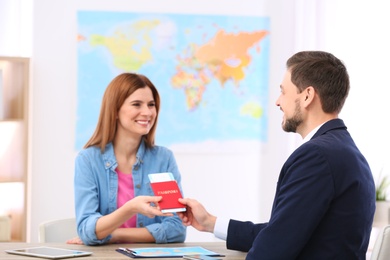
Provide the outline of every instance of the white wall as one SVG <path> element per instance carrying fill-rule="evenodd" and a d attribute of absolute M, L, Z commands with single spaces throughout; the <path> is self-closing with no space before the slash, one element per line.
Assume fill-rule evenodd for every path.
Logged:
<path fill-rule="evenodd" d="M 390 83 L 389 79 L 390 43 L 389 27 L 390 23 L 390 8 L 385 0 L 361 1 L 337 1 L 333 0 L 325 3 L 323 11 L 326 15 L 326 25 L 324 33 L 324 45 L 327 50 L 341 57 L 346 64 L 349 71 L 351 83 L 350 95 L 340 116 L 344 119 L 355 141 L 369 162 L 375 178 L 378 179 L 380 172 L 383 168 L 383 174 L 390 174 L 390 163 L 389 112 Z"/>
<path fill-rule="evenodd" d="M 30 57 L 31 53 L 32 43 L 32 0 L 0 0 L 0 55 L 7 56 L 17 56 Z"/>
<path fill-rule="evenodd" d="M 202 201 L 211 212 L 217 215 L 245 220 L 266 221 L 269 215 L 277 177 L 282 164 L 288 155 L 296 145 L 298 139 L 282 131 L 280 125 L 282 114 L 274 104 L 279 92 L 279 85 L 284 71 L 286 59 L 299 49 L 322 49 L 332 51 L 346 62 L 351 77 L 352 89 L 342 116 L 361 149 L 376 172 L 386 159 L 388 139 L 385 133 L 387 88 L 386 63 L 389 59 L 388 40 L 383 38 L 387 30 L 386 9 L 380 1 L 368 1 L 375 5 L 367 9 L 368 0 L 362 2 L 346 0 L 341 5 L 339 1 L 281 0 L 218 0 L 210 1 L 206 0 L 190 1 L 168 0 L 162 5 L 156 5 L 157 1 L 147 0 L 143 1 L 115 0 L 109 2 L 101 0 L 65 1 L 35 0 L 33 12 L 32 86 L 31 174 L 29 239 L 36 243 L 39 223 L 46 220 L 74 216 L 73 177 L 77 78 L 76 71 L 76 10 L 117 10 L 124 11 L 204 13 L 208 14 L 269 15 L 271 20 L 270 91 L 269 142 L 247 153 L 201 154 L 175 153 L 183 178 L 183 185 L 186 195 Z M 190 229 L 188 240 L 213 240 L 212 235 L 200 233 Z M 0 54 L 7 53 L 6 47 L 0 44 Z M 368 18 L 368 9 L 373 14 L 374 18 Z M 374 150 L 374 144 L 381 148 Z"/>

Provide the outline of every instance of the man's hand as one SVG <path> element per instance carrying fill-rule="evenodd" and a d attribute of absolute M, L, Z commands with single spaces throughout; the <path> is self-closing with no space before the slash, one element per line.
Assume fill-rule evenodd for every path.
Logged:
<path fill-rule="evenodd" d="M 196 229 L 200 231 L 209 232 L 213 233 L 216 220 L 216 217 L 207 212 L 203 205 L 197 201 L 193 199 L 186 198 L 184 199 L 179 199 L 179 202 L 187 206 L 187 212 L 177 212 L 178 216 L 182 219 L 183 224 L 186 226 L 192 226 Z"/>

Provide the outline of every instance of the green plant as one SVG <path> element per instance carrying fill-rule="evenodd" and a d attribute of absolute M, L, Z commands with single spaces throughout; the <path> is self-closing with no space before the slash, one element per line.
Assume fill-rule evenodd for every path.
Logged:
<path fill-rule="evenodd" d="M 385 177 L 381 178 L 381 174 L 380 173 L 379 183 L 376 187 L 376 201 L 386 201 L 387 194 L 387 190 L 390 185 L 390 181 L 388 180 L 388 176 L 383 176 Z M 382 171 L 381 172 L 382 174 Z"/>

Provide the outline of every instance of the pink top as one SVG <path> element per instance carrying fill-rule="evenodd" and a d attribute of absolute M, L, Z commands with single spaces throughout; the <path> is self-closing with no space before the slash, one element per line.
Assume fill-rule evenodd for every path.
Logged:
<path fill-rule="evenodd" d="M 121 172 L 116 169 L 116 170 L 118 177 L 118 182 L 117 203 L 117 208 L 119 208 L 123 205 L 128 201 L 134 198 L 134 188 L 132 174 L 126 174 Z M 135 215 L 129 219 L 124 223 L 119 227 L 121 228 L 125 228 L 136 227 L 136 215 Z"/>

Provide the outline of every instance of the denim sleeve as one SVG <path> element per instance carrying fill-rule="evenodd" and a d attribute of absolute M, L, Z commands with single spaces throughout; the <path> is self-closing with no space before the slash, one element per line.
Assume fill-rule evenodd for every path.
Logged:
<path fill-rule="evenodd" d="M 77 231 L 80 238 L 85 245 L 92 245 L 105 244 L 110 240 L 111 236 L 105 238 L 100 240 L 96 237 L 95 229 L 97 220 L 103 215 L 99 211 L 99 197 L 100 197 L 96 174 L 94 174 L 95 168 L 91 166 L 91 162 L 86 154 L 81 153 L 76 157 L 75 166 L 75 175 L 74 179 L 75 195 L 75 206 L 77 226 Z"/>
<path fill-rule="evenodd" d="M 167 243 L 181 243 L 185 241 L 186 235 L 186 227 L 182 223 L 179 217 L 175 213 L 175 216 L 171 217 L 159 217 L 162 219 L 161 223 L 154 223 L 146 226 L 147 230 L 152 234 L 158 244 Z"/>

